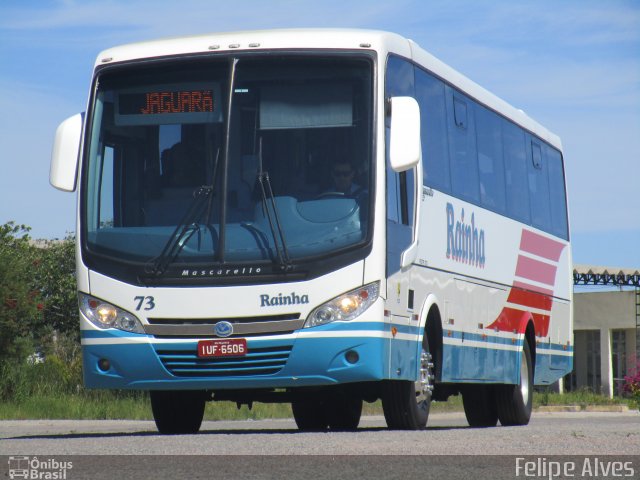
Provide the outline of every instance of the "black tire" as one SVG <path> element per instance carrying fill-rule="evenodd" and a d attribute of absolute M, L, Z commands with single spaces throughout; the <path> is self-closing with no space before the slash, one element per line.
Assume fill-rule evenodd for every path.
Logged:
<path fill-rule="evenodd" d="M 304 431 L 325 431 L 328 427 L 329 423 L 326 417 L 325 404 L 325 400 L 321 398 L 316 398 L 304 397 L 292 400 L 292 410 L 295 422 L 299 430 Z"/>
<path fill-rule="evenodd" d="M 525 340 L 521 357 L 520 373 L 520 382 L 516 385 L 503 385 L 497 386 L 496 391 L 497 411 L 500 422 L 503 426 L 527 425 L 530 419 L 532 408 L 533 384 L 533 368 L 531 352 L 528 342 Z"/>
<path fill-rule="evenodd" d="M 388 428 L 398 430 L 420 430 L 426 428 L 432 395 L 433 367 L 426 336 L 424 336 L 421 358 L 421 376 L 426 383 L 417 382 L 398 380 L 385 381 L 382 400 L 383 410 Z"/>
<path fill-rule="evenodd" d="M 495 427 L 497 423 L 498 418 L 495 394 L 495 389 L 493 385 L 470 385 L 465 387 L 462 393 L 463 404 L 466 418 L 470 426 L 476 428 Z"/>
<path fill-rule="evenodd" d="M 361 416 L 363 404 L 363 400 L 359 397 L 355 397 L 347 392 L 335 392 L 324 405 L 325 417 L 331 430 L 338 431 L 345 431 L 357 429 Z"/>
<path fill-rule="evenodd" d="M 151 403 L 154 419 L 159 432 L 163 434 L 189 434 L 198 433 L 203 419 L 206 400 L 205 392 L 199 391 L 151 391 L 150 394 Z"/>

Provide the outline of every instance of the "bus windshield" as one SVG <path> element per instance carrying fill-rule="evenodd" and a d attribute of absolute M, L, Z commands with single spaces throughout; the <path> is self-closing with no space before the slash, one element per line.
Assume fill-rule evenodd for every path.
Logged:
<path fill-rule="evenodd" d="M 366 57 L 342 56 L 297 56 L 213 57 L 106 69 L 99 76 L 94 97 L 82 202 L 82 215 L 86 249 L 107 259 L 152 265 L 154 274 L 162 274 L 159 263 L 196 266 L 205 264 L 297 262 L 350 249 L 367 241 L 372 190 L 372 62 Z"/>

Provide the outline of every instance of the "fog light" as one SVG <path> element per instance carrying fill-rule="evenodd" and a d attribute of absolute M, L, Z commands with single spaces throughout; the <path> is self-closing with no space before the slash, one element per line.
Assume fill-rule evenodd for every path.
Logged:
<path fill-rule="evenodd" d="M 354 350 L 350 350 L 345 354 L 345 358 L 348 363 L 353 364 L 357 363 L 359 360 L 359 354 L 355 351 Z"/>
<path fill-rule="evenodd" d="M 105 372 L 109 370 L 111 368 L 109 359 L 103 359 L 98 360 L 98 367 L 101 371 Z"/>

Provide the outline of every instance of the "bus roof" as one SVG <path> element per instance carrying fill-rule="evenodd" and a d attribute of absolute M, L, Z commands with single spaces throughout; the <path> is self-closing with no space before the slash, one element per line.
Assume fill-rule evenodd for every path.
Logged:
<path fill-rule="evenodd" d="M 381 59 L 389 52 L 411 59 L 474 99 L 515 122 L 557 148 L 561 150 L 560 139 L 521 110 L 514 107 L 469 79 L 422 48 L 418 44 L 399 35 L 384 31 L 357 29 L 279 29 L 215 33 L 191 36 L 169 38 L 117 46 L 103 51 L 98 55 L 95 66 L 134 60 L 211 52 L 254 51 L 278 49 L 323 49 L 374 50 L 382 54 Z"/>

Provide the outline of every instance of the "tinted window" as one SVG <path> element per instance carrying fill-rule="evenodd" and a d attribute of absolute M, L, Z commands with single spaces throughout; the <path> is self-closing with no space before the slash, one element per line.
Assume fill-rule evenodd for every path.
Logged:
<path fill-rule="evenodd" d="M 416 98 L 420 106 L 421 120 L 421 136 L 424 184 L 448 192 L 450 187 L 449 150 L 448 152 L 445 94 L 444 83 L 423 71 L 416 69 L 415 82 Z"/>
<path fill-rule="evenodd" d="M 480 182 L 480 198 L 482 206 L 504 214 L 506 208 L 504 171 L 501 126 L 502 121 L 498 115 L 481 106 L 476 106 L 475 111 L 479 176 Z"/>
<path fill-rule="evenodd" d="M 551 231 L 551 217 L 549 193 L 548 172 L 547 164 L 542 160 L 542 154 L 541 143 L 534 141 L 530 141 L 530 151 L 531 159 L 528 163 L 528 182 L 531 206 L 531 218 L 533 226 L 547 231 Z"/>
<path fill-rule="evenodd" d="M 420 106 L 423 173 L 424 184 L 558 236 L 568 239 L 568 229 L 565 186 L 562 158 L 559 152 L 493 111 L 476 102 L 429 73 L 416 67 L 414 73 L 412 63 L 392 56 L 388 62 L 386 81 L 386 96 L 401 95 L 412 96 L 415 89 L 415 97 Z M 411 218 L 411 204 L 407 200 L 412 184 L 404 175 L 400 178 L 389 179 L 388 187 L 390 219 L 404 223 Z"/>
<path fill-rule="evenodd" d="M 410 169 L 400 174 L 401 216 L 402 223 L 406 225 L 413 225 L 415 206 L 414 208 L 415 184 L 415 176 L 414 169 Z"/>
<path fill-rule="evenodd" d="M 503 145 L 505 173 L 506 198 L 507 214 L 512 217 L 528 224 L 530 220 L 529 197 L 529 190 L 527 182 L 527 172 L 526 161 L 527 157 L 525 147 L 525 134 L 520 128 L 503 119 L 502 124 Z"/>
<path fill-rule="evenodd" d="M 177 243 L 174 258 L 185 263 L 273 262 L 281 255 L 269 208 L 277 210 L 291 260 L 315 257 L 364 242 L 368 227 L 368 195 L 371 149 L 372 66 L 369 60 L 343 57 L 307 58 L 298 55 L 273 58 L 245 58 L 237 64 L 234 89 L 229 97 L 229 63 L 226 59 L 210 60 L 193 59 L 123 67 L 101 73 L 93 106 L 82 202 L 84 239 L 89 251 L 143 265 Z M 336 178 L 354 180 L 338 195 L 324 195 L 337 189 Z M 267 174 L 271 203 L 261 193 Z M 229 154 L 225 163 L 225 145 Z"/>
<path fill-rule="evenodd" d="M 387 98 L 395 96 L 414 96 L 414 68 L 412 64 L 400 58 L 391 56 L 388 60 L 386 78 L 386 96 Z"/>
<path fill-rule="evenodd" d="M 551 208 L 551 233 L 559 236 L 568 239 L 567 213 L 566 204 L 566 197 L 562 158 L 560 152 L 552 148 L 545 146 L 544 151 L 548 167 Z"/>
<path fill-rule="evenodd" d="M 475 132 L 473 117 L 469 113 L 473 106 L 469 99 L 447 88 L 451 92 L 448 96 L 449 113 L 451 121 L 448 122 L 449 128 L 450 163 L 452 190 L 454 194 L 464 200 L 479 203 L 479 184 Z"/>
<path fill-rule="evenodd" d="M 388 276 L 400 269 L 400 261 L 402 252 L 410 245 L 412 238 L 412 220 L 409 216 L 413 209 L 413 170 L 399 174 L 391 169 L 388 158 L 390 129 L 390 116 L 386 116 L 385 125 L 385 137 L 387 157 L 386 179 L 387 189 L 387 253 L 386 258 Z M 403 59 L 394 56 L 388 58 L 385 82 L 385 99 L 396 96 L 407 96 L 414 97 L 414 65 Z M 411 181 L 410 189 L 406 188 Z"/>

